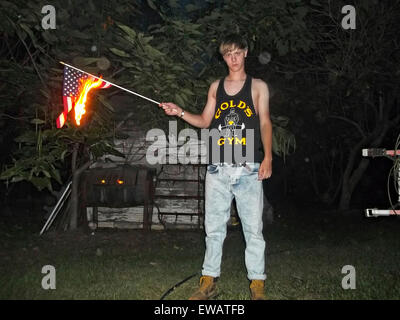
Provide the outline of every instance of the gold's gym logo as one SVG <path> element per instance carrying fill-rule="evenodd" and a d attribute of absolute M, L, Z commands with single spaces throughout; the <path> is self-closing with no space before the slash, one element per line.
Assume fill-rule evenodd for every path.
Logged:
<path fill-rule="evenodd" d="M 239 144 L 244 145 L 246 145 L 246 138 L 244 137 L 240 139 L 237 137 L 232 137 L 224 138 L 226 137 L 221 137 L 218 141 L 218 145 L 221 146 L 227 143 L 229 143 L 231 146 L 234 142 L 235 145 Z"/>
<path fill-rule="evenodd" d="M 247 117 L 251 117 L 253 114 L 252 110 L 251 109 L 244 101 L 240 100 L 239 99 L 239 103 L 237 105 L 233 104 L 233 100 L 229 100 L 229 102 L 223 102 L 217 110 L 215 114 L 215 119 L 218 119 L 220 116 L 222 111 L 223 111 L 229 108 L 236 108 L 236 107 L 240 109 L 245 113 Z"/>

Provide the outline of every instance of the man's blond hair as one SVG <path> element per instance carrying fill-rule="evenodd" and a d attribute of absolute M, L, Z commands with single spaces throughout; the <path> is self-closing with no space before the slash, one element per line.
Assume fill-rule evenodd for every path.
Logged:
<path fill-rule="evenodd" d="M 227 36 L 221 41 L 221 43 L 219 48 L 219 52 L 223 55 L 238 48 L 243 50 L 247 50 L 248 48 L 247 42 L 243 37 L 238 34 L 231 34 Z"/>

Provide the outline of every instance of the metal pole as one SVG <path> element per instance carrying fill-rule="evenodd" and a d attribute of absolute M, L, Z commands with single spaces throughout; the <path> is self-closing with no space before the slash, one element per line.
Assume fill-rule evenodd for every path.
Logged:
<path fill-rule="evenodd" d="M 72 181 L 70 181 L 67 185 L 67 186 L 62 195 L 58 201 L 51 214 L 40 232 L 40 236 L 41 235 L 50 227 L 59 211 L 60 211 L 66 199 L 67 199 L 71 192 L 71 187 Z"/>

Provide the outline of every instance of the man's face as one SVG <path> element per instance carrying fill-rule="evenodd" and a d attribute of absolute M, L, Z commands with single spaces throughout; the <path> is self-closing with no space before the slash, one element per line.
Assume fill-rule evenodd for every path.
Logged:
<path fill-rule="evenodd" d="M 224 60 L 228 66 L 232 71 L 237 71 L 241 69 L 244 65 L 244 61 L 246 56 L 247 56 L 247 50 L 245 50 L 237 48 L 233 48 L 225 53 L 223 56 Z"/>

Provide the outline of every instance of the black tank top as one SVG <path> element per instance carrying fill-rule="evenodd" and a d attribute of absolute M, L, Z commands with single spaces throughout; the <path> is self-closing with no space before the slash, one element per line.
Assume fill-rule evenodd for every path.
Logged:
<path fill-rule="evenodd" d="M 223 162 L 228 163 L 261 162 L 263 157 L 261 140 L 260 135 L 260 126 L 259 119 L 254 107 L 251 91 L 252 78 L 247 74 L 245 82 L 241 90 L 236 94 L 232 96 L 228 95 L 225 90 L 224 85 L 225 78 L 220 80 L 216 95 L 216 104 L 214 116 L 210 126 L 209 149 L 209 163 L 218 163 Z"/>

